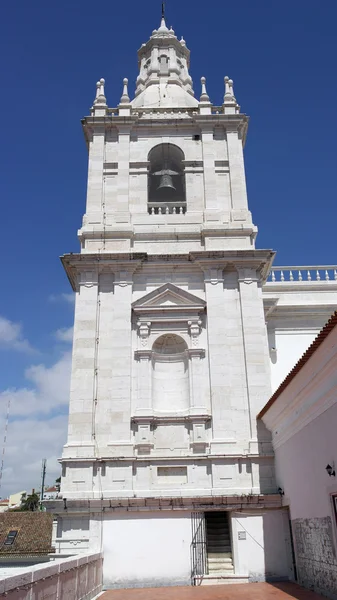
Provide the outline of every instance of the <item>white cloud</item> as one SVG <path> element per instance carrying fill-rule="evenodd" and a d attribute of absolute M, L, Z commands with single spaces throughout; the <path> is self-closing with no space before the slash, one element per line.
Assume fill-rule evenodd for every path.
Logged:
<path fill-rule="evenodd" d="M 70 293 L 52 294 L 49 297 L 49 301 L 52 302 L 65 302 L 71 305 L 75 304 L 75 293 L 71 292 Z"/>
<path fill-rule="evenodd" d="M 0 316 L 0 346 L 11 349 L 23 352 L 34 352 L 33 348 L 30 344 L 27 339 L 24 338 L 22 331 L 22 326 L 20 323 L 14 322 L 4 317 Z"/>
<path fill-rule="evenodd" d="M 7 389 L 0 393 L 0 406 L 5 406 L 10 398 L 11 408 L 11 416 L 25 417 L 29 415 L 40 414 L 47 415 L 56 410 L 59 410 L 68 405 L 69 401 L 70 374 L 71 366 L 71 352 L 66 352 L 62 356 L 55 364 L 48 368 L 44 364 L 34 365 L 25 370 L 25 378 L 33 384 L 29 387 Z"/>
<path fill-rule="evenodd" d="M 73 339 L 73 327 L 69 327 L 71 328 L 61 328 L 56 331 L 55 334 L 56 339 L 63 342 L 68 342 L 72 343 Z"/>
<path fill-rule="evenodd" d="M 47 467 L 46 484 L 52 485 L 57 477 L 61 475 L 61 467 L 57 460 L 61 456 L 62 447 L 66 440 L 67 416 L 62 415 L 44 421 L 28 419 L 10 422 L 8 432 L 0 497 L 4 498 L 10 494 L 23 490 L 30 492 L 32 488 L 39 489 L 41 482 L 41 462 L 43 458 L 47 458 Z M 0 427 L 2 432 L 4 425 L 4 421 L 0 419 Z"/>
<path fill-rule="evenodd" d="M 2 441 L 5 423 L 7 404 L 10 398 L 10 417 L 4 463 L 4 467 L 0 497 L 4 497 L 11 493 L 25 489 L 28 493 L 32 487 L 39 489 L 42 457 L 47 459 L 47 483 L 51 485 L 60 474 L 60 466 L 56 459 L 61 456 L 62 447 L 66 440 L 67 415 L 63 414 L 69 402 L 71 358 L 71 352 L 65 352 L 59 360 L 49 367 L 43 364 L 33 365 L 26 369 L 25 374 L 28 383 L 27 387 L 15 389 L 7 389 L 0 393 L 0 445 Z"/>

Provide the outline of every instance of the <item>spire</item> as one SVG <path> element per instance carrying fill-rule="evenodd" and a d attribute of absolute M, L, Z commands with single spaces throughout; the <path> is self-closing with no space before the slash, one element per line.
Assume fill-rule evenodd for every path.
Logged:
<path fill-rule="evenodd" d="M 118 110 L 119 108 L 118 114 L 121 116 L 130 116 L 131 112 L 131 108 L 130 99 L 128 93 L 128 79 L 124 77 L 123 82 L 123 90 L 119 105 L 118 106 Z"/>
<path fill-rule="evenodd" d="M 200 102 L 205 102 L 209 103 L 210 101 L 210 99 L 207 93 L 206 88 L 206 79 L 205 77 L 201 77 L 201 87 L 202 85 L 201 93 Z"/>
<path fill-rule="evenodd" d="M 123 92 L 120 100 L 120 104 L 128 104 L 130 103 L 130 99 L 128 93 L 128 80 L 129 79 L 125 78 L 123 80 Z"/>
<path fill-rule="evenodd" d="M 230 114 L 234 114 L 239 112 L 240 108 L 238 104 L 234 95 L 233 82 L 227 75 L 224 79 L 225 85 L 224 105 L 224 109 L 225 113 Z"/>
<path fill-rule="evenodd" d="M 105 80 L 102 77 L 96 84 L 96 97 L 94 101 L 94 105 L 101 104 L 106 104 L 105 92 L 104 91 Z"/>
<path fill-rule="evenodd" d="M 158 32 L 163 33 L 163 32 L 167 32 L 169 31 L 166 25 L 165 16 L 165 2 L 162 2 L 161 22 Z"/>
<path fill-rule="evenodd" d="M 210 99 L 207 93 L 206 86 L 206 79 L 205 77 L 201 77 L 201 94 L 200 98 L 199 107 L 200 114 L 211 114 L 211 104 Z"/>
<path fill-rule="evenodd" d="M 107 106 L 104 88 L 105 82 L 105 81 L 102 77 L 96 84 L 96 96 L 93 105 L 92 110 L 94 115 L 97 116 L 103 116 L 106 114 Z"/>
<path fill-rule="evenodd" d="M 137 79 L 135 99 L 131 100 L 134 108 L 143 106 L 148 108 L 153 107 L 177 107 L 181 108 L 188 107 L 198 107 L 198 102 L 193 97 L 192 79 L 189 74 L 189 61 L 190 53 L 184 40 L 179 41 L 172 28 L 168 28 L 166 24 L 165 3 L 162 1 L 161 20 L 160 27 L 154 30 L 148 42 L 142 45 L 138 52 L 139 66 L 140 71 Z"/>

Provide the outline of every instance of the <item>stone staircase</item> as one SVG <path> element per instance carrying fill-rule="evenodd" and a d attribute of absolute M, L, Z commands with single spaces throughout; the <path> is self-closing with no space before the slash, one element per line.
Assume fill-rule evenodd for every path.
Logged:
<path fill-rule="evenodd" d="M 211 576 L 220 576 L 231 575 L 234 573 L 228 517 L 227 512 L 212 512 L 205 514 L 206 522 L 207 557 L 208 569 L 208 574 Z"/>

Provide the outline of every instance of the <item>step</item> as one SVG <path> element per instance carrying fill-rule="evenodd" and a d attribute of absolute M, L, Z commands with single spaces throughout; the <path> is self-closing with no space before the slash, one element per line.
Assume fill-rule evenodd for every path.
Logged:
<path fill-rule="evenodd" d="M 218 527 L 207 527 L 207 533 L 215 533 L 220 535 L 224 534 L 229 535 L 229 530 L 228 528 Z"/>
<path fill-rule="evenodd" d="M 208 572 L 209 574 L 216 573 L 233 573 L 234 571 L 233 565 L 231 564 L 225 565 L 227 564 L 219 564 L 217 565 L 208 565 Z"/>
<path fill-rule="evenodd" d="M 227 558 L 228 558 L 232 559 L 232 552 L 230 551 L 226 552 L 207 552 L 207 555 L 208 559 L 216 559 L 223 560 Z"/>
<path fill-rule="evenodd" d="M 216 539 L 211 540 L 207 538 L 207 546 L 230 546 L 230 540 L 228 539 L 214 538 Z"/>
<path fill-rule="evenodd" d="M 247 575 L 239 575 L 232 573 L 227 572 L 223 573 L 218 572 L 215 574 L 205 575 L 200 578 L 200 585 L 208 585 L 231 584 L 235 584 L 248 583 L 249 579 Z"/>
<path fill-rule="evenodd" d="M 230 538 L 229 533 L 222 533 L 221 535 L 218 533 L 212 531 L 212 532 L 207 531 L 207 539 L 215 538 L 219 539 L 217 538 L 225 539 L 225 540 Z"/>
<path fill-rule="evenodd" d="M 232 557 L 231 553 L 227 553 L 227 555 L 221 554 L 218 556 L 207 556 L 209 564 L 211 562 L 213 563 L 232 562 Z"/>

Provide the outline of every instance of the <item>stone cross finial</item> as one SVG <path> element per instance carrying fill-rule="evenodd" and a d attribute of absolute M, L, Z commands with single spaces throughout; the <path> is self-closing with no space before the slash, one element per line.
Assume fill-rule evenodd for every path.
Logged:
<path fill-rule="evenodd" d="M 128 80 L 129 79 L 125 78 L 123 80 L 123 92 L 120 100 L 120 104 L 128 104 L 130 103 L 130 99 L 128 93 Z"/>
<path fill-rule="evenodd" d="M 201 77 L 201 87 L 202 85 L 201 93 L 200 102 L 210 102 L 210 99 L 207 93 L 206 86 L 206 79 L 205 77 Z"/>

